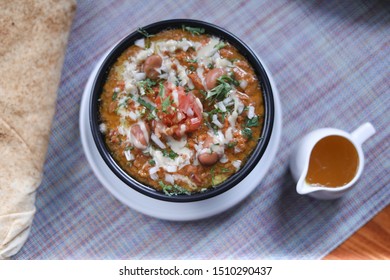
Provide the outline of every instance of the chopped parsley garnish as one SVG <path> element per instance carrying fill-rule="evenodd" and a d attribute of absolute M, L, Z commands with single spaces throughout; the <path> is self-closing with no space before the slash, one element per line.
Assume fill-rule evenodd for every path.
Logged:
<path fill-rule="evenodd" d="M 200 93 L 205 97 L 207 97 L 207 92 L 204 90 L 199 90 L 199 94 Z"/>
<path fill-rule="evenodd" d="M 194 72 L 196 70 L 194 66 L 192 65 L 190 65 L 189 68 L 190 71 Z"/>
<path fill-rule="evenodd" d="M 227 168 L 221 168 L 221 172 L 223 173 L 227 173 L 231 172 L 231 170 Z"/>
<path fill-rule="evenodd" d="M 156 116 L 152 114 L 148 114 L 147 119 L 149 121 L 156 119 Z"/>
<path fill-rule="evenodd" d="M 236 86 L 240 83 L 233 78 L 227 75 L 223 75 L 217 79 L 217 81 L 218 85 L 208 92 L 206 99 L 212 99 L 216 100 L 221 101 L 226 98 L 229 92 L 229 91 L 233 89 L 232 85 Z"/>
<path fill-rule="evenodd" d="M 156 85 L 156 82 L 148 78 L 142 81 L 138 82 L 138 86 L 144 89 L 145 93 L 154 93 L 153 89 L 151 88 Z"/>
<path fill-rule="evenodd" d="M 151 159 L 148 161 L 149 164 L 153 166 L 157 164 L 156 163 L 155 160 Z"/>
<path fill-rule="evenodd" d="M 193 27 L 182 25 L 182 30 L 187 31 L 194 35 L 199 35 L 205 33 L 205 29 L 203 28 Z"/>
<path fill-rule="evenodd" d="M 259 116 L 255 115 L 257 116 L 255 116 L 251 119 L 248 118 L 246 122 L 246 127 L 255 127 L 259 126 Z"/>
<path fill-rule="evenodd" d="M 233 84 L 235 86 L 239 86 L 239 82 L 232 77 L 227 75 L 222 75 L 222 76 L 218 78 L 218 80 L 227 82 L 228 83 Z"/>
<path fill-rule="evenodd" d="M 150 37 L 153 37 L 154 35 L 149 34 L 146 30 L 140 27 L 139 27 L 137 31 L 145 37 L 145 48 L 150 48 Z"/>
<path fill-rule="evenodd" d="M 168 110 L 172 103 L 172 102 L 169 96 L 163 100 L 161 106 L 162 104 L 162 110 L 164 113 L 168 113 Z"/>
<path fill-rule="evenodd" d="M 253 137 L 252 130 L 249 128 L 247 127 L 245 128 L 241 131 L 243 136 L 248 139 L 251 139 Z"/>
<path fill-rule="evenodd" d="M 165 89 L 163 84 L 161 82 L 159 85 L 159 96 L 162 97 L 165 95 Z"/>
<path fill-rule="evenodd" d="M 169 196 L 183 194 L 190 195 L 190 192 L 182 187 L 176 184 L 170 185 L 165 184 L 163 181 L 160 181 L 158 182 L 164 193 Z"/>
<path fill-rule="evenodd" d="M 162 150 L 163 156 L 168 157 L 173 160 L 177 157 L 178 157 L 178 154 L 171 150 L 170 151 L 166 150 Z"/>
<path fill-rule="evenodd" d="M 142 99 L 143 98 L 138 97 L 137 102 L 139 103 L 151 111 L 154 111 L 156 108 L 151 104 Z"/>
<path fill-rule="evenodd" d="M 117 111 L 117 109 L 118 111 L 120 107 L 126 107 L 127 105 L 127 103 L 130 98 L 131 97 L 125 97 L 121 103 L 120 102 L 116 109 L 116 113 Z"/>
<path fill-rule="evenodd" d="M 227 45 L 223 42 L 221 42 L 214 46 L 215 49 L 219 50 L 225 47 Z"/>
<path fill-rule="evenodd" d="M 219 85 L 218 85 L 208 92 L 206 99 L 212 99 L 220 101 L 226 98 L 230 90 L 232 90 L 232 86 L 228 83 L 224 81 L 217 80 L 220 82 Z"/>
<path fill-rule="evenodd" d="M 119 92 L 115 90 L 114 91 L 112 97 L 112 101 L 115 101 Z"/>
<path fill-rule="evenodd" d="M 191 63 L 197 63 L 197 59 L 186 59 L 186 62 Z"/>
<path fill-rule="evenodd" d="M 232 148 L 236 146 L 237 145 L 237 141 L 233 141 L 235 142 L 229 142 L 227 145 L 228 148 Z"/>
<path fill-rule="evenodd" d="M 213 63 L 209 63 L 207 66 L 207 68 L 211 69 L 215 68 L 214 67 Z"/>
<path fill-rule="evenodd" d="M 137 31 L 145 37 L 147 38 L 155 36 L 150 34 L 143 28 L 139 27 Z"/>

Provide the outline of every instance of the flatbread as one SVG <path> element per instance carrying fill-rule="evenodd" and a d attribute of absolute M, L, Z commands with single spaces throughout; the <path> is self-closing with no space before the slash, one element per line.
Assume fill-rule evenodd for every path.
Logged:
<path fill-rule="evenodd" d="M 18 252 L 27 239 L 35 211 L 35 192 L 41 182 L 43 166 L 45 160 L 51 125 L 55 110 L 56 95 L 60 77 L 68 35 L 76 7 L 75 0 L 49 1 L 45 0 L 35 1 L 25 1 L 4 0 L 0 2 L 0 36 L 1 40 L 0 49 L 0 259 L 8 258 Z"/>

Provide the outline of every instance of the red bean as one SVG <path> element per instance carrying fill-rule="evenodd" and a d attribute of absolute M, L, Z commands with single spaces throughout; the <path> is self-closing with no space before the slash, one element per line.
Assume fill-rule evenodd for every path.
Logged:
<path fill-rule="evenodd" d="M 211 70 L 207 73 L 207 74 L 205 78 L 206 86 L 209 91 L 217 85 L 217 79 L 222 76 L 225 72 L 222 68 L 215 68 Z"/>
<path fill-rule="evenodd" d="M 202 154 L 198 155 L 198 159 L 201 164 L 205 166 L 209 166 L 213 165 L 219 160 L 220 156 L 215 152 L 211 152 L 211 153 L 206 152 L 204 153 L 200 153 Z"/>
<path fill-rule="evenodd" d="M 145 135 L 142 129 L 139 124 L 133 124 L 135 125 L 131 126 L 130 132 L 133 138 L 133 145 L 137 148 L 142 150 L 147 148 L 148 142 L 149 144 L 149 139 L 144 137 L 146 136 Z M 146 133 L 148 133 L 147 130 Z"/>
<path fill-rule="evenodd" d="M 153 80 L 158 78 L 159 73 L 158 72 L 156 69 L 156 68 L 160 68 L 162 64 L 162 58 L 158 55 L 152 55 L 147 58 L 144 63 L 143 69 L 147 77 Z"/>
<path fill-rule="evenodd" d="M 198 159 L 201 164 L 205 166 L 210 166 L 216 163 L 220 158 L 221 156 L 216 152 L 212 151 L 210 152 L 205 152 L 198 155 Z M 210 147 L 213 143 L 213 138 L 209 136 L 206 136 L 208 137 L 204 140 L 203 147 L 206 148 L 210 148 Z"/>

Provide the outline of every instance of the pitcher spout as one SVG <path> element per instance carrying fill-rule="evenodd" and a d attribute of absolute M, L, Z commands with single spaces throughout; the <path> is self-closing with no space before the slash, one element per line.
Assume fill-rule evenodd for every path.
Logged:
<path fill-rule="evenodd" d="M 298 180 L 296 188 L 298 194 L 304 195 L 312 192 L 316 190 L 305 181 L 306 174 L 303 174 L 299 180 Z"/>

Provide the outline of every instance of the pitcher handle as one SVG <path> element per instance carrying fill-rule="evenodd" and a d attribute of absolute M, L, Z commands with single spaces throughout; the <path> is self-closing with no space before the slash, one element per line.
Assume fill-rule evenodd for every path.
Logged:
<path fill-rule="evenodd" d="M 361 145 L 369 138 L 374 135 L 376 131 L 372 124 L 370 122 L 366 122 L 368 123 L 365 123 L 359 127 L 354 131 L 351 134 L 352 139 L 355 141 L 360 145 Z"/>

